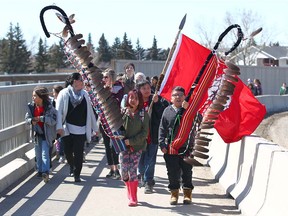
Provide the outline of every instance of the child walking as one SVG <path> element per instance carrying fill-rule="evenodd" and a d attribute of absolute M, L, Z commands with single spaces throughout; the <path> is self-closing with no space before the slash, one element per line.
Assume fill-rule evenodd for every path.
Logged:
<path fill-rule="evenodd" d="M 137 170 L 140 158 L 142 151 L 146 149 L 146 139 L 148 134 L 149 126 L 149 117 L 147 112 L 143 108 L 143 98 L 141 92 L 134 89 L 128 93 L 127 99 L 125 108 L 123 109 L 124 115 L 123 114 L 125 133 L 124 138 L 127 150 L 120 153 L 119 157 L 121 172 L 122 179 L 126 185 L 129 202 L 128 205 L 131 206 L 137 206 L 138 199 L 137 198 L 137 189 L 138 185 Z"/>
<path fill-rule="evenodd" d="M 50 102 L 49 93 L 48 89 L 45 87 L 38 86 L 34 88 L 32 95 L 32 102 L 28 104 L 28 110 L 25 116 L 25 120 L 27 124 L 32 124 L 32 137 L 35 141 L 35 145 L 36 167 L 38 172 L 37 176 L 42 177 L 45 183 L 47 183 L 49 179 L 50 162 L 50 158 L 49 149 L 53 146 L 53 141 L 56 137 L 56 126 L 57 112 Z"/>

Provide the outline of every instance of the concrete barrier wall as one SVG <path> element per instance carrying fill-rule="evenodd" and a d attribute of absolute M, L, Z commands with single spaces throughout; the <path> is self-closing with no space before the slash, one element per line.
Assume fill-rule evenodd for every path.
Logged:
<path fill-rule="evenodd" d="M 283 96 L 277 95 L 263 95 L 261 96 L 257 96 L 257 100 L 258 99 L 260 103 L 264 104 L 266 108 L 268 114 L 271 114 L 277 112 L 281 112 L 288 111 L 288 95 L 281 95 Z"/>
<path fill-rule="evenodd" d="M 288 179 L 287 163 L 288 157 L 288 151 L 276 144 L 268 141 L 261 137 L 254 135 L 244 137 L 241 141 L 229 144 L 224 143 L 224 142 L 215 130 L 213 130 L 214 133 L 213 138 L 210 144 L 209 158 L 208 163 L 215 177 L 230 195 L 235 199 L 236 205 L 240 208 L 243 215 L 251 216 L 256 215 L 283 215 L 283 212 L 288 212 L 287 200 L 284 195 L 288 194 L 288 187 L 287 183 Z M 279 203 L 278 195 L 284 200 Z"/>
<path fill-rule="evenodd" d="M 34 144 L 30 143 L 26 143 L 15 149 L 4 156 L 0 158 L 0 193 L 8 187 L 26 174 L 34 168 L 35 164 L 35 155 Z"/>

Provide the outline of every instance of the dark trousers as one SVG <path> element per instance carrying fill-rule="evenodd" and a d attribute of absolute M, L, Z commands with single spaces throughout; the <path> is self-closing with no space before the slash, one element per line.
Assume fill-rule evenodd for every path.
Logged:
<path fill-rule="evenodd" d="M 119 158 L 118 160 L 119 155 L 115 152 L 114 148 L 110 145 L 110 139 L 106 134 L 103 129 L 101 125 L 99 126 L 100 130 L 101 134 L 102 134 L 103 140 L 105 147 L 105 151 L 108 165 L 118 165 L 119 163 Z"/>
<path fill-rule="evenodd" d="M 79 177 L 82 169 L 83 157 L 84 144 L 86 140 L 86 135 L 78 135 L 70 134 L 70 135 L 63 137 L 62 140 L 64 144 L 64 152 L 66 156 L 67 161 L 70 166 L 74 171 L 74 173 L 75 177 Z"/>
<path fill-rule="evenodd" d="M 182 179 L 182 187 L 187 189 L 189 188 L 193 189 L 194 188 L 192 182 L 192 166 L 184 161 L 182 157 L 178 155 L 174 155 L 164 154 L 164 159 L 166 163 L 167 172 L 168 176 L 169 182 L 168 188 L 171 190 L 180 188 L 180 176 Z"/>

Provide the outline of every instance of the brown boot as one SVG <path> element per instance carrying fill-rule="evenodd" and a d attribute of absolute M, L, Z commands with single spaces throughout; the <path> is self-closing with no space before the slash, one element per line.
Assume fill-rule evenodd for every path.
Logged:
<path fill-rule="evenodd" d="M 186 204 L 191 204 L 192 200 L 192 189 L 183 189 L 184 197 L 183 203 Z"/>
<path fill-rule="evenodd" d="M 177 205 L 178 201 L 179 193 L 179 189 L 173 189 L 172 191 L 171 189 L 171 193 L 170 204 L 173 205 Z"/>

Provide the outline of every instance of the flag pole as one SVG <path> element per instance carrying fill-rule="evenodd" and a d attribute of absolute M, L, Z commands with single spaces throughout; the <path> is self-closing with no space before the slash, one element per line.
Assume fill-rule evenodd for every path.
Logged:
<path fill-rule="evenodd" d="M 165 63 L 156 85 L 155 92 L 153 96 L 154 99 L 155 94 L 156 96 L 158 92 L 162 83 L 165 74 L 169 64 L 172 58 L 174 52 L 176 48 L 178 38 L 179 38 L 180 33 L 184 26 L 186 21 L 186 15 L 187 15 L 186 13 L 184 17 L 183 17 L 179 26 L 179 30 L 178 31 L 175 39 L 171 49 L 169 52 L 168 56 Z M 148 110 L 148 113 L 151 117 L 151 114 L 154 101 L 152 100 Z"/>

